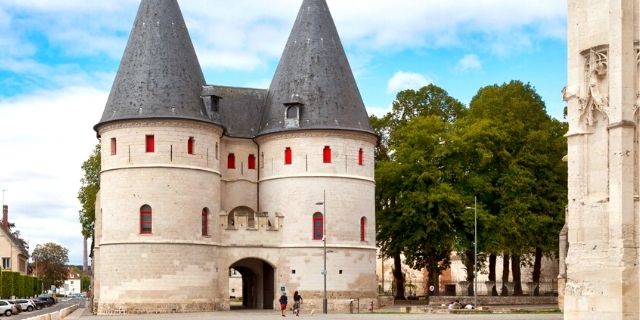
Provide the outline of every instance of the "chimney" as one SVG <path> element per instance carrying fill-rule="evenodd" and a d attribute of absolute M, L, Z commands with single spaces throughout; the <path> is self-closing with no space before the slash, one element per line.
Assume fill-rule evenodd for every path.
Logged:
<path fill-rule="evenodd" d="M 3 205 L 3 211 L 2 222 L 2 226 L 7 232 L 9 231 L 8 212 L 8 205 Z"/>

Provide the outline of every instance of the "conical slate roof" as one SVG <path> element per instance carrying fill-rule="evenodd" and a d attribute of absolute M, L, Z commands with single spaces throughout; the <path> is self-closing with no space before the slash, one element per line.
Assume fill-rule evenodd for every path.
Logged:
<path fill-rule="evenodd" d="M 290 130 L 313 129 L 336 129 L 362 131 L 373 133 L 365 108 L 328 7 L 325 0 L 304 0 L 271 84 L 262 118 L 260 135 Z M 286 108 L 291 105 L 298 105 L 300 109 L 299 124 L 292 126 L 286 124 L 285 117 Z"/>
<path fill-rule="evenodd" d="M 142 0 L 122 59 L 100 122 L 96 127 L 106 122 L 128 119 L 149 118 L 179 118 L 216 122 L 207 114 L 200 96 L 205 82 L 198 60 L 179 7 L 176 0 Z"/>

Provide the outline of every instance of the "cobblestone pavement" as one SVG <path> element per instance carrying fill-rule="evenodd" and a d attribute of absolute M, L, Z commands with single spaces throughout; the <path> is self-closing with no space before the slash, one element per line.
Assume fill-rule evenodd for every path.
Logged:
<path fill-rule="evenodd" d="M 79 309 L 73 314 L 65 319 L 96 320 L 149 320 L 166 319 L 185 320 L 248 319 L 252 320 L 271 319 L 297 319 L 338 320 L 342 319 L 355 320 L 393 320 L 458 319 L 487 320 L 499 319 L 510 320 L 558 320 L 563 319 L 562 314 L 557 313 L 549 314 L 478 314 L 467 315 L 461 314 L 410 314 L 388 313 L 360 314 L 327 314 L 329 315 L 301 313 L 300 317 L 295 317 L 289 312 L 285 318 L 281 317 L 279 311 L 238 311 L 218 312 L 200 313 L 166 314 L 133 315 L 119 316 L 98 316 L 92 315 L 85 310 Z"/>

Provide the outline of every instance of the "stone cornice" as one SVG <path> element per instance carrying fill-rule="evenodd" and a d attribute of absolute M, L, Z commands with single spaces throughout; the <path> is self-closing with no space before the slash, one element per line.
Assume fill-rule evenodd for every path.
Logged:
<path fill-rule="evenodd" d="M 281 175 L 262 178 L 258 182 L 264 182 L 272 180 L 288 179 L 305 178 L 333 178 L 344 179 L 359 180 L 369 182 L 375 184 L 375 180 L 367 177 L 350 175 L 328 174 L 324 174 L 312 173 L 314 174 L 301 175 L 303 174 L 291 175 Z"/>
<path fill-rule="evenodd" d="M 122 170 L 141 169 L 157 168 L 168 169 L 177 169 L 199 171 L 206 172 L 221 176 L 220 172 L 216 170 L 200 167 L 181 165 L 172 165 L 152 164 L 144 165 L 119 166 L 101 170 L 101 173 L 112 171 Z"/>
<path fill-rule="evenodd" d="M 375 145 L 377 142 L 377 137 L 373 134 L 361 132 L 341 130 L 298 130 L 300 131 L 280 132 L 257 137 L 256 141 L 261 144 L 276 140 L 286 140 L 296 138 L 301 138 L 316 137 L 320 138 L 331 137 L 339 137 L 348 139 L 359 140 L 371 143 Z"/>

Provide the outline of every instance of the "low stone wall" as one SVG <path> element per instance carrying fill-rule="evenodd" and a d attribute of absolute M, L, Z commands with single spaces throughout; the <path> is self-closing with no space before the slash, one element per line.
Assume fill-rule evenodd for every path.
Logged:
<path fill-rule="evenodd" d="M 27 318 L 26 320 L 62 320 L 70 314 L 74 312 L 78 307 L 78 305 L 73 305 L 71 306 L 54 312 L 41 315 Z"/>
<path fill-rule="evenodd" d="M 482 306 L 493 305 L 558 305 L 558 296 L 477 296 L 478 305 Z M 459 300 L 463 305 L 475 302 L 473 296 L 433 296 L 429 298 L 429 305 L 437 305 L 448 304 L 453 301 Z"/>
<path fill-rule="evenodd" d="M 134 314 L 147 314 L 170 313 L 208 312 L 215 311 L 216 309 L 214 303 L 99 303 L 93 307 L 96 310 L 98 315 L 111 315 Z"/>

